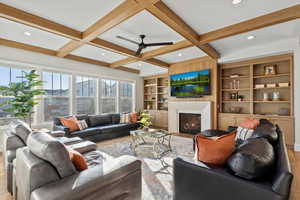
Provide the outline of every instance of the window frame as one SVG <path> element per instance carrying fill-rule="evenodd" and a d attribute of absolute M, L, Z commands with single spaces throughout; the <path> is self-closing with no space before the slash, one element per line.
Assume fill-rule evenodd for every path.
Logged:
<path fill-rule="evenodd" d="M 73 88 L 72 85 L 72 74 L 64 71 L 58 72 L 60 71 L 50 70 L 40 70 L 40 78 L 43 82 L 44 80 L 44 73 L 52 73 L 52 91 L 53 89 L 53 74 L 54 74 L 67 75 L 69 76 L 68 84 L 69 88 L 68 89 L 69 91 L 67 96 L 60 96 L 54 95 L 50 96 L 45 94 L 41 97 L 40 109 L 41 122 L 44 123 L 49 123 L 52 121 L 47 121 L 45 116 L 45 99 L 50 98 L 68 98 L 68 104 L 69 106 L 68 111 L 68 115 L 72 115 L 73 111 L 72 110 L 72 100 L 73 102 L 72 93 Z M 61 89 L 62 91 L 62 83 L 61 85 L 62 80 L 60 76 L 60 91 Z M 44 89 L 44 85 L 43 84 L 42 89 Z"/>

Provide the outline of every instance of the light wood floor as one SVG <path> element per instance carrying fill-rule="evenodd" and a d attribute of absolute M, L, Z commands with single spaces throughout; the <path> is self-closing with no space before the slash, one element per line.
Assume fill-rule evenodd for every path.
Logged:
<path fill-rule="evenodd" d="M 293 172 L 294 176 L 294 180 L 293 182 L 291 196 L 290 200 L 300 200 L 300 152 L 295 152 L 291 150 L 288 150 L 289 157 L 290 159 Z M 6 190 L 6 181 L 5 170 L 4 170 L 2 154 L 0 152 L 0 200 L 12 200 L 12 198 Z"/>

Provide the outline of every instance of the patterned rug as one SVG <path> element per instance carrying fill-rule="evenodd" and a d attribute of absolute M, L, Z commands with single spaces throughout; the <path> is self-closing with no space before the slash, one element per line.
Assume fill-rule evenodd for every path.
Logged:
<path fill-rule="evenodd" d="M 142 162 L 142 200 L 171 200 L 173 197 L 173 171 L 172 167 L 173 163 L 173 159 L 178 157 L 182 157 L 189 160 L 192 160 L 194 153 L 193 154 L 192 138 L 186 138 L 178 136 L 172 136 L 171 141 L 172 151 L 163 157 L 163 161 L 170 166 L 164 169 L 160 160 L 153 158 L 152 148 L 142 147 L 138 147 L 135 152 L 130 146 L 131 142 L 131 138 L 128 136 L 98 143 L 98 149 L 113 157 L 118 157 L 122 155 L 132 155 L 138 157 Z M 151 141 L 148 139 L 149 143 Z"/>

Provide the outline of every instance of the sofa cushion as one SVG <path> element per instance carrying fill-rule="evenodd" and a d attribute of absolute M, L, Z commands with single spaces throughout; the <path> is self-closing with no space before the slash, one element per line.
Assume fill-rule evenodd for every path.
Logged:
<path fill-rule="evenodd" d="M 112 122 L 112 124 L 119 124 L 120 122 L 120 114 L 116 113 L 115 114 L 111 114 Z"/>
<path fill-rule="evenodd" d="M 244 128 L 249 129 L 255 130 L 259 124 L 260 122 L 259 120 L 249 119 L 251 118 L 247 117 L 241 122 L 240 127 Z"/>
<path fill-rule="evenodd" d="M 29 135 L 27 142 L 28 147 L 31 152 L 36 156 L 43 160 L 47 161 L 53 165 L 56 169 L 60 177 L 63 178 L 71 175 L 75 173 L 76 171 L 69 157 L 69 154 L 67 150 L 63 144 L 51 136 L 45 133 L 39 132 L 33 132 L 33 133 Z"/>
<path fill-rule="evenodd" d="M 112 118 L 110 114 L 102 114 L 100 115 L 93 115 L 89 116 L 89 122 L 91 127 L 101 126 L 104 125 L 111 124 L 112 122 Z"/>
<path fill-rule="evenodd" d="M 75 167 L 77 171 L 81 172 L 82 171 L 87 169 L 88 167 L 87 163 L 85 159 L 82 155 L 82 154 L 75 150 L 70 148 L 68 148 L 70 159 Z"/>
<path fill-rule="evenodd" d="M 70 135 L 72 136 L 85 137 L 101 133 L 101 129 L 100 131 L 99 127 L 90 127 L 92 128 L 88 128 L 86 129 L 73 132 Z"/>
<path fill-rule="evenodd" d="M 61 119 L 60 117 L 60 120 L 62 124 L 70 129 L 70 132 L 73 132 L 79 130 L 78 122 L 76 118 L 77 117 L 72 117 L 66 118 L 62 117 Z"/>
<path fill-rule="evenodd" d="M 29 135 L 32 131 L 28 124 L 20 120 L 16 120 L 14 121 L 10 124 L 11 132 L 15 135 L 19 137 L 23 142 L 25 144 L 27 143 L 27 139 Z"/>
<path fill-rule="evenodd" d="M 204 137 L 200 135 L 197 135 L 195 141 L 196 139 L 196 153 L 195 153 L 199 161 L 206 163 L 217 165 L 221 165 L 225 163 L 228 157 L 234 152 L 235 148 L 235 132 L 228 134 L 220 137 L 211 139 L 211 138 Z"/>
<path fill-rule="evenodd" d="M 276 130 L 276 126 L 271 123 L 265 123 L 260 125 L 255 129 L 251 138 L 263 138 L 267 139 L 270 143 L 275 143 L 278 139 L 278 135 Z"/>
<path fill-rule="evenodd" d="M 273 147 L 266 139 L 262 138 L 256 139 L 251 138 L 246 140 L 242 145 L 238 147 L 235 153 L 228 159 L 227 163 L 229 167 L 234 173 L 236 175 L 243 178 L 251 180 L 252 179 L 261 178 L 265 175 L 271 170 L 273 165 L 275 161 L 275 156 Z"/>

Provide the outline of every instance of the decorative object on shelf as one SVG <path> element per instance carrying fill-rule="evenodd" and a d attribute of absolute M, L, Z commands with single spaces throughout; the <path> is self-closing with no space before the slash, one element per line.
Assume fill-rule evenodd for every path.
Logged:
<path fill-rule="evenodd" d="M 147 110 L 150 110 L 151 109 L 151 105 L 149 103 L 147 106 Z"/>
<path fill-rule="evenodd" d="M 260 89 L 261 88 L 265 88 L 265 84 L 257 84 L 256 83 L 255 88 Z"/>
<path fill-rule="evenodd" d="M 244 97 L 242 95 L 238 95 L 237 101 L 238 100 L 239 101 L 243 101 Z"/>
<path fill-rule="evenodd" d="M 268 85 L 267 83 L 267 88 L 276 88 L 276 83 L 269 83 Z"/>
<path fill-rule="evenodd" d="M 287 82 L 283 82 L 285 83 L 278 83 L 278 87 L 289 87 L 289 83 Z"/>
<path fill-rule="evenodd" d="M 231 100 L 237 100 L 238 96 L 238 93 L 231 93 Z"/>
<path fill-rule="evenodd" d="M 284 116 L 288 116 L 289 114 L 289 108 L 280 108 L 278 112 L 280 114 L 278 115 Z"/>
<path fill-rule="evenodd" d="M 240 87 L 240 80 L 237 80 L 236 83 L 236 89 L 239 89 Z"/>
<path fill-rule="evenodd" d="M 280 93 L 278 92 L 273 92 L 273 101 L 280 101 Z"/>
<path fill-rule="evenodd" d="M 242 109 L 241 107 L 230 107 L 230 112 L 233 113 L 241 113 Z"/>
<path fill-rule="evenodd" d="M 269 95 L 266 91 L 264 94 L 263 92 L 263 101 L 269 101 Z"/>
<path fill-rule="evenodd" d="M 232 74 L 228 77 L 233 78 L 239 78 L 241 76 L 238 74 Z"/>
<path fill-rule="evenodd" d="M 264 66 L 265 75 L 275 75 L 276 73 L 276 65 L 268 65 Z"/>

